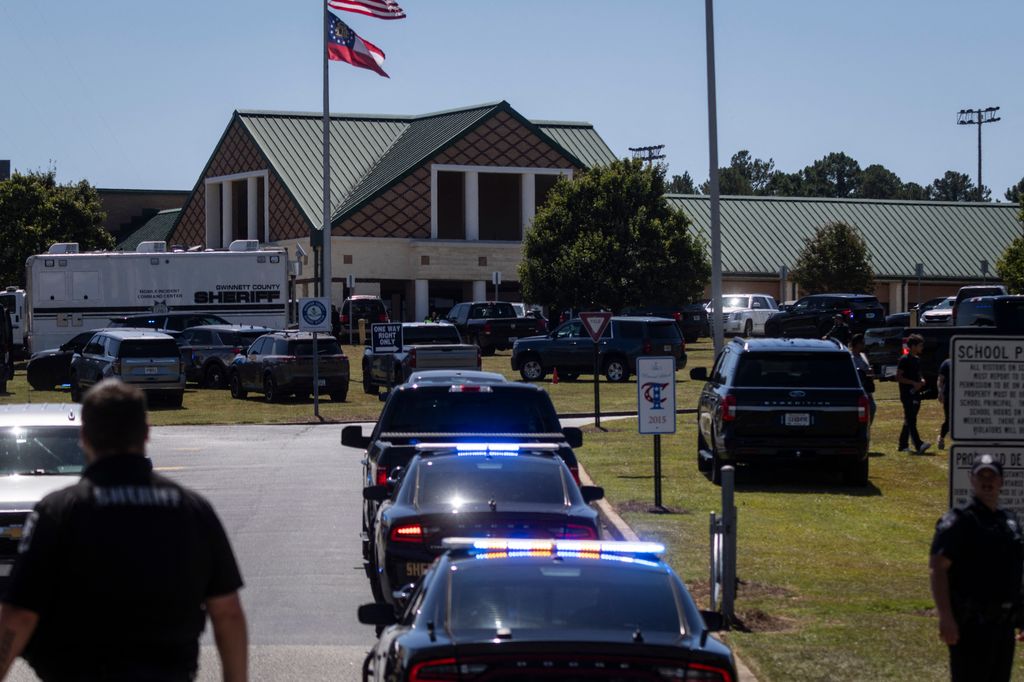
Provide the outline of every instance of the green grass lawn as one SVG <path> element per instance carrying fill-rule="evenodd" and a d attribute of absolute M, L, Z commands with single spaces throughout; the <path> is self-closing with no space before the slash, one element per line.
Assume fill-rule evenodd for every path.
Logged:
<path fill-rule="evenodd" d="M 945 451 L 919 457 L 895 452 L 902 416 L 894 383 L 878 383 L 879 412 L 872 432 L 871 486 L 864 488 L 843 487 L 839 477 L 827 472 L 789 471 L 753 476 L 741 470 L 737 485 L 739 586 L 736 607 L 745 628 L 727 634 L 728 641 L 762 681 L 945 679 L 946 650 L 938 641 L 927 576 L 927 558 L 934 522 L 946 507 L 948 465 Z M 708 565 L 708 512 L 720 509 L 720 490 L 696 470 L 694 415 L 677 417 L 678 432 L 662 439 L 663 502 L 672 513 L 653 514 L 653 437 L 637 435 L 636 419 L 603 421 L 604 431 L 588 427 L 580 459 L 613 504 L 641 537 L 666 542 L 669 560 L 691 586 L 699 601 L 706 601 Z M 244 401 L 233 401 L 227 391 L 188 390 L 183 409 L 155 409 L 150 417 L 154 424 L 315 422 L 311 400 L 268 405 L 258 395 Z M 360 348 L 345 347 L 354 364 L 348 401 L 339 405 L 325 399 L 320 412 L 329 421 L 374 420 L 381 404 L 361 391 L 359 366 Z M 578 382 L 543 383 L 561 414 L 593 412 L 593 382 L 587 374 Z M 709 343 L 690 345 L 688 370 L 677 373 L 677 408 L 694 407 L 701 383 L 688 380 L 689 367 L 710 365 Z M 636 378 L 625 385 L 600 384 L 602 411 L 636 410 Z M 21 371 L 0 402 L 69 402 L 67 391 L 37 392 L 29 389 Z M 938 403 L 929 400 L 922 410 L 920 421 L 922 437 L 933 442 L 942 415 Z M 485 359 L 484 369 L 512 375 L 507 352 Z M 1017 675 L 1024 680 L 1024 665 L 1018 665 Z"/>

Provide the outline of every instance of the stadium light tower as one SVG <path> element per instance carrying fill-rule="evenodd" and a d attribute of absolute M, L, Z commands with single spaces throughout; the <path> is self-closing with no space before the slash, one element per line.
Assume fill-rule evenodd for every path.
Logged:
<path fill-rule="evenodd" d="M 994 114 L 1001 107 L 989 107 L 985 109 L 963 109 L 958 112 L 957 125 L 977 125 L 978 145 L 978 156 L 977 197 L 978 201 L 982 201 L 983 197 L 982 168 L 982 124 L 987 123 L 993 123 L 1002 119 Z"/>

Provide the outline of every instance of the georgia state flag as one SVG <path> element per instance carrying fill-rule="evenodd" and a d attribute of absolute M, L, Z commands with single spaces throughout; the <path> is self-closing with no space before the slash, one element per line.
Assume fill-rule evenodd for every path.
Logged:
<path fill-rule="evenodd" d="M 330 60 L 344 61 L 358 67 L 372 70 L 384 77 L 390 77 L 381 67 L 385 59 L 385 54 L 376 46 L 360 37 L 332 13 L 328 12 L 329 20 L 327 39 L 327 55 Z"/>

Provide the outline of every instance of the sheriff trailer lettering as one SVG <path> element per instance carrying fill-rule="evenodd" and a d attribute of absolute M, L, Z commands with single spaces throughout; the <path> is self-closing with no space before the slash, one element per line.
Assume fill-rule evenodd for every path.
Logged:
<path fill-rule="evenodd" d="M 273 284 L 237 284 L 235 285 L 216 285 L 216 291 L 197 291 L 194 295 L 194 304 L 211 304 L 272 303 L 280 300 L 282 295 L 279 285 Z"/>

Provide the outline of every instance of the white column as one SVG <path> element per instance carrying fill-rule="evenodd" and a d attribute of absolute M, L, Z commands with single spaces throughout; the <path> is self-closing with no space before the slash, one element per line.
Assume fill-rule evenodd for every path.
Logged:
<path fill-rule="evenodd" d="M 484 301 L 489 300 L 487 296 L 487 285 L 490 283 L 486 281 L 477 281 L 473 281 L 472 286 L 472 301 Z"/>
<path fill-rule="evenodd" d="M 479 240 L 479 206 L 478 171 L 467 171 L 464 175 L 465 222 L 465 239 L 468 241 L 475 241 Z"/>
<path fill-rule="evenodd" d="M 232 185 L 230 181 L 222 183 L 222 247 L 227 248 L 231 243 L 233 236 L 233 210 Z"/>
<path fill-rule="evenodd" d="M 414 281 L 414 304 L 415 316 L 414 321 L 421 321 L 427 318 L 430 311 L 428 302 L 429 292 L 429 281 L 418 279 Z"/>
<path fill-rule="evenodd" d="M 218 248 L 222 247 L 221 238 L 221 219 L 222 215 L 221 192 L 221 183 L 211 183 L 205 184 L 205 211 L 206 215 L 205 248 Z"/>
<path fill-rule="evenodd" d="M 521 175 L 521 214 L 523 223 L 520 238 L 524 237 L 535 214 L 536 192 L 535 175 L 532 173 L 525 173 Z"/>
<path fill-rule="evenodd" d="M 255 176 L 247 178 L 247 239 L 252 240 L 259 240 L 258 227 L 258 178 Z"/>
<path fill-rule="evenodd" d="M 901 286 L 899 282 L 890 282 L 888 286 L 889 288 L 889 314 L 903 311 L 904 305 L 901 299 Z"/>

